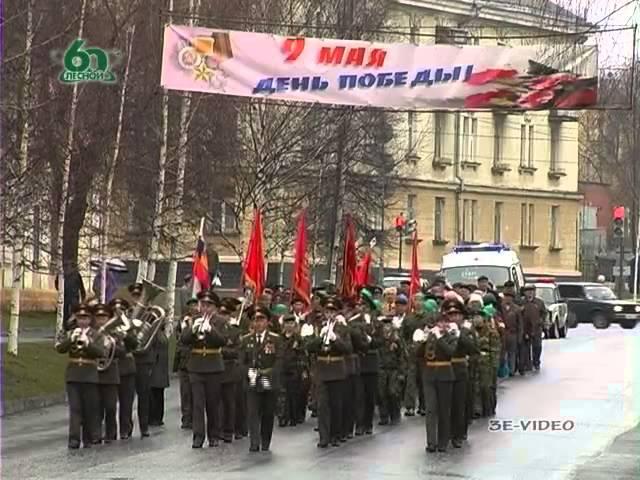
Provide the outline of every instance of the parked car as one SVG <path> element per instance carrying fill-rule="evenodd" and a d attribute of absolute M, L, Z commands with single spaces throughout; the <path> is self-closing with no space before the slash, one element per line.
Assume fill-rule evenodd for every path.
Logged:
<path fill-rule="evenodd" d="M 544 302 L 546 307 L 548 316 L 546 320 L 545 331 L 545 338 L 566 338 L 569 328 L 567 324 L 568 308 L 567 303 L 562 299 L 557 285 L 552 281 L 539 280 L 534 284 L 536 288 L 536 296 Z"/>
<path fill-rule="evenodd" d="M 409 273 L 400 272 L 398 273 L 386 276 L 383 279 L 383 288 L 400 288 L 403 282 L 410 282 L 411 278 Z M 428 287 L 428 281 L 420 277 L 421 288 Z"/>
<path fill-rule="evenodd" d="M 595 328 L 602 329 L 608 328 L 611 323 L 618 323 L 622 328 L 631 329 L 635 327 L 640 317 L 640 305 L 631 301 L 620 300 L 609 287 L 598 283 L 578 282 L 563 282 L 558 284 L 561 297 L 567 301 L 568 307 L 568 322 L 570 326 L 575 326 L 579 323 L 592 323 Z"/>

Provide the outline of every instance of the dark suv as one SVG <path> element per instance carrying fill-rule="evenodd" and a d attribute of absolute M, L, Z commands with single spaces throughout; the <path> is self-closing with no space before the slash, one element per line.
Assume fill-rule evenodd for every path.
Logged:
<path fill-rule="evenodd" d="M 591 323 L 597 328 L 602 329 L 607 328 L 612 323 L 618 323 L 622 328 L 633 329 L 640 318 L 640 305 L 630 301 L 619 300 L 611 289 L 604 285 L 596 283 L 577 282 L 565 283 L 558 283 L 560 295 L 568 303 L 568 316 L 567 323 L 573 327 L 580 323 Z"/>

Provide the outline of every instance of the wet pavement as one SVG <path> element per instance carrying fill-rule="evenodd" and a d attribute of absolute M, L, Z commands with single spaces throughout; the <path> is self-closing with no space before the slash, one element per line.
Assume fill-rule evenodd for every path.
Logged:
<path fill-rule="evenodd" d="M 8 417 L 2 420 L 2 478 L 13 479 L 121 480 L 244 479 L 257 476 L 262 480 L 298 480 L 422 479 L 535 480 L 575 479 L 594 480 L 628 480 L 638 478 L 639 436 L 635 427 L 640 419 L 640 328 L 628 331 L 613 325 L 609 330 L 596 331 L 589 324 L 570 331 L 568 338 L 544 341 L 543 366 L 539 373 L 509 379 L 500 385 L 496 420 L 524 420 L 572 421 L 575 427 L 566 431 L 489 431 L 487 420 L 473 422 L 468 441 L 462 450 L 451 450 L 445 454 L 425 454 L 425 420 L 421 417 L 403 418 L 402 424 L 394 427 L 379 427 L 373 436 L 357 438 L 338 448 L 317 450 L 312 418 L 299 427 L 276 428 L 271 452 L 249 454 L 247 439 L 216 448 L 191 449 L 191 432 L 179 429 L 177 385 L 168 390 L 166 425 L 152 431 L 152 437 L 142 440 L 137 436 L 131 440 L 97 448 L 69 452 L 66 447 L 67 412 L 64 406 Z"/>

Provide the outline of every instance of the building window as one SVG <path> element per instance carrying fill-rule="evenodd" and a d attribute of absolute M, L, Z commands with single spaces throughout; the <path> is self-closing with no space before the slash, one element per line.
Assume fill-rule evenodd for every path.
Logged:
<path fill-rule="evenodd" d="M 463 200 L 463 240 L 469 242 L 475 242 L 476 236 L 476 220 L 477 200 Z"/>
<path fill-rule="evenodd" d="M 408 133 L 407 138 L 408 142 L 407 145 L 409 155 L 416 155 L 417 139 L 416 116 L 417 116 L 416 112 L 408 112 Z"/>
<path fill-rule="evenodd" d="M 498 114 L 494 114 L 494 154 L 493 161 L 495 166 L 499 165 L 503 163 L 503 147 L 504 137 L 505 119 L 504 115 Z"/>
<path fill-rule="evenodd" d="M 476 154 L 476 140 L 478 124 L 478 119 L 471 116 L 463 116 L 462 155 L 462 162 L 475 162 Z"/>
<path fill-rule="evenodd" d="M 497 244 L 502 241 L 502 224 L 503 206 L 503 202 L 495 202 L 494 211 L 494 240 Z"/>
<path fill-rule="evenodd" d="M 238 222 L 233 205 L 225 201 L 215 200 L 212 211 L 213 211 L 213 227 L 214 231 L 218 231 L 224 233 L 233 233 L 238 232 Z"/>
<path fill-rule="evenodd" d="M 441 197 L 436 197 L 435 200 L 434 223 L 434 240 L 439 241 L 444 241 L 444 221 L 445 199 Z"/>
<path fill-rule="evenodd" d="M 443 149 L 444 139 L 446 120 L 446 113 L 442 112 L 434 112 L 434 156 L 437 160 L 443 158 Z"/>
<path fill-rule="evenodd" d="M 557 122 L 551 122 L 550 127 L 550 171 L 557 171 L 560 161 L 559 162 L 560 144 L 560 124 Z"/>
<path fill-rule="evenodd" d="M 559 223 L 560 207 L 556 205 L 551 207 L 550 217 L 550 225 L 551 229 L 550 234 L 550 248 L 559 248 Z"/>
<path fill-rule="evenodd" d="M 521 245 L 526 246 L 534 246 L 535 212 L 535 208 L 534 204 L 521 203 Z"/>
<path fill-rule="evenodd" d="M 409 194 L 407 197 L 407 210 L 408 220 L 411 220 L 416 219 L 416 214 L 415 210 L 416 202 L 416 195 L 414 194 Z"/>
<path fill-rule="evenodd" d="M 526 168 L 534 168 L 534 149 L 535 145 L 534 126 L 532 125 L 525 124 L 521 126 L 521 133 L 520 166 Z"/>

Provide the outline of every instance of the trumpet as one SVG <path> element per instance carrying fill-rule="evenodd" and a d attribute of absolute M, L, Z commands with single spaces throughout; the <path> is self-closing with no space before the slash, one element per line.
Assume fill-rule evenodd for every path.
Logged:
<path fill-rule="evenodd" d="M 192 317 L 189 315 L 185 315 L 187 316 L 184 316 L 180 323 L 180 330 L 182 331 L 186 330 L 191 327 L 192 321 Z"/>
<path fill-rule="evenodd" d="M 89 344 L 89 338 L 87 333 L 89 328 L 80 329 L 82 328 L 75 328 L 71 334 L 71 338 L 74 350 L 77 351 L 83 350 L 87 348 Z"/>
<path fill-rule="evenodd" d="M 209 316 L 203 317 L 202 321 L 198 326 L 194 326 L 194 328 L 198 333 L 197 337 L 198 341 L 204 341 L 207 333 L 211 331 L 210 315 Z"/>

